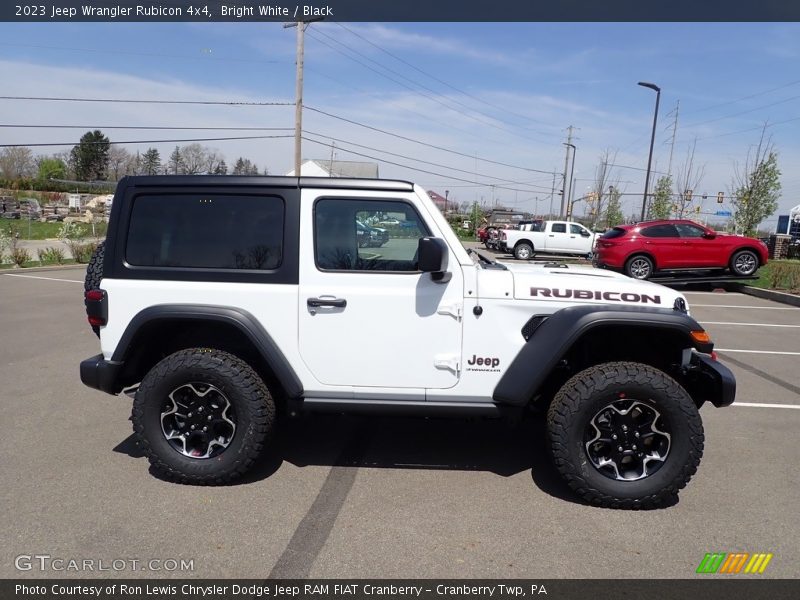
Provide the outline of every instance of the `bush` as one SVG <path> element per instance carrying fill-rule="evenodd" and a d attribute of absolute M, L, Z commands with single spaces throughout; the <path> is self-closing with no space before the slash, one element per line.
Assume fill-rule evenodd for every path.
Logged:
<path fill-rule="evenodd" d="M 95 243 L 87 243 L 83 244 L 75 242 L 68 242 L 69 247 L 75 262 L 83 264 L 88 263 L 97 246 Z"/>
<path fill-rule="evenodd" d="M 38 251 L 38 258 L 41 263 L 54 263 L 59 265 L 63 264 L 65 257 L 64 249 L 52 247 L 46 248 Z"/>
<path fill-rule="evenodd" d="M 27 249 L 16 247 L 14 247 L 11 252 L 11 262 L 19 267 L 23 267 L 25 263 L 31 261 L 31 256 Z"/>

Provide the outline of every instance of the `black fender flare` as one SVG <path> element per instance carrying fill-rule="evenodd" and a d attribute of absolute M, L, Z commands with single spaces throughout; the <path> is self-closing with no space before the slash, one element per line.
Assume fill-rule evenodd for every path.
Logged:
<path fill-rule="evenodd" d="M 251 342 L 269 366 L 289 398 L 301 398 L 304 392 L 302 383 L 279 347 L 257 319 L 249 312 L 242 309 L 226 306 L 180 304 L 168 304 L 151 306 L 137 313 L 129 323 L 118 343 L 111 359 L 112 363 L 123 364 L 129 353 L 131 345 L 139 331 L 145 325 L 168 320 L 173 321 L 177 320 L 224 323 L 235 327 Z"/>
<path fill-rule="evenodd" d="M 493 393 L 493 399 L 496 403 L 520 406 L 527 404 L 549 375 L 578 339 L 591 330 L 608 325 L 633 325 L 659 331 L 670 330 L 685 334 L 687 348 L 694 348 L 703 353 L 710 353 L 713 349 L 713 343 L 697 343 L 691 336 L 691 331 L 703 331 L 702 326 L 693 318 L 678 310 L 639 307 L 595 305 L 571 306 L 560 310 L 541 323 L 502 376 Z"/>

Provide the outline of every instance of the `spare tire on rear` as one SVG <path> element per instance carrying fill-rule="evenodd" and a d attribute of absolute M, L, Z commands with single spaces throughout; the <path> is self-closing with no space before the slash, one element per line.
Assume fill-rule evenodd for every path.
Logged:
<path fill-rule="evenodd" d="M 84 288 L 85 292 L 94 289 L 99 289 L 103 275 L 104 250 L 105 240 L 98 244 L 91 257 L 88 263 L 85 277 Z M 99 338 L 99 327 L 92 324 L 92 329 Z"/>

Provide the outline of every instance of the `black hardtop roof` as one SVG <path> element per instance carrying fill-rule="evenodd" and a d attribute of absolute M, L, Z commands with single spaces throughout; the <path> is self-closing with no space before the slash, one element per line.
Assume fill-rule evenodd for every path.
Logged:
<path fill-rule="evenodd" d="M 348 189 L 387 191 L 413 191 L 413 183 L 399 180 L 348 178 L 264 176 L 217 175 L 145 175 L 141 176 L 127 176 L 120 180 L 118 187 L 134 186 L 139 187 L 183 187 L 216 186 L 234 187 L 239 186 L 250 187 L 271 186 L 269 187 Z"/>

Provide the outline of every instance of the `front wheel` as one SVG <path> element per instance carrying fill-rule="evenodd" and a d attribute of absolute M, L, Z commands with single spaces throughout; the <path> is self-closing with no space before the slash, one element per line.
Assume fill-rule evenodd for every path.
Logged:
<path fill-rule="evenodd" d="M 132 418 L 135 433 L 154 470 L 167 478 L 189 484 L 218 484 L 230 482 L 247 472 L 261 453 L 270 436 L 275 416 L 274 402 L 263 381 L 247 363 L 228 353 L 212 349 L 194 348 L 177 352 L 160 361 L 145 376 L 135 395 Z"/>
<path fill-rule="evenodd" d="M 514 251 L 514 255 L 516 259 L 523 260 L 527 260 L 533 257 L 533 247 L 526 243 L 520 243 L 515 246 Z"/>
<path fill-rule="evenodd" d="M 731 259 L 730 264 L 731 271 L 736 275 L 743 276 L 748 276 L 753 274 L 758 269 L 759 261 L 755 253 L 749 250 L 742 250 L 734 254 Z"/>
<path fill-rule="evenodd" d="M 648 257 L 644 255 L 637 255 L 632 257 L 626 262 L 624 270 L 626 275 L 632 278 L 642 280 L 646 280 L 653 274 L 654 268 L 653 261 Z"/>
<path fill-rule="evenodd" d="M 589 503 L 603 507 L 628 509 L 651 508 L 668 505 L 696 472 L 703 452 L 704 431 L 697 407 L 684 389 L 673 379 L 661 371 L 644 364 L 629 362 L 613 362 L 591 367 L 575 375 L 558 392 L 549 408 L 547 419 L 548 439 L 555 465 L 570 487 Z"/>

